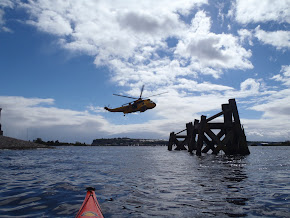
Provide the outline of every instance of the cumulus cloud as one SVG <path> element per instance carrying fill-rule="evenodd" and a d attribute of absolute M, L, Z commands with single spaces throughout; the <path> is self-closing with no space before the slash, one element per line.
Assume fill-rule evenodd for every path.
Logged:
<path fill-rule="evenodd" d="M 261 0 L 237 0 L 235 6 L 236 13 L 236 17 L 235 17 L 237 21 L 243 24 L 262 22 L 275 21 L 281 23 L 281 22 L 285 22 L 290 23 L 290 5 L 288 0 L 275 1 L 275 2 L 268 0 L 259 1 Z"/>
<path fill-rule="evenodd" d="M 241 29 L 239 30 L 238 31 L 238 35 L 240 36 L 240 40 L 242 43 L 247 42 L 248 42 L 249 45 L 253 46 L 253 40 L 252 42 L 253 35 L 251 31 L 247 29 Z"/>
<path fill-rule="evenodd" d="M 289 140 L 290 134 L 290 122 L 289 118 L 290 112 L 290 104 L 289 106 L 290 98 L 290 88 L 289 90 L 290 82 L 290 65 L 285 65 L 281 67 L 280 74 L 274 75 L 271 79 L 281 83 L 286 86 L 286 88 L 273 91 L 260 92 L 259 97 L 260 99 L 253 103 L 255 104 L 248 109 L 262 113 L 262 117 L 259 119 L 244 119 L 245 127 L 249 129 L 248 133 L 249 137 L 260 138 L 267 140 L 274 141 L 278 139 L 281 140 Z M 252 89 L 257 90 L 258 86 L 253 80 L 247 83 L 252 85 Z M 242 86 L 248 86 L 246 84 Z"/>
<path fill-rule="evenodd" d="M 211 32 L 211 18 L 203 11 L 198 11 L 190 24 L 183 21 L 179 15 L 185 16 L 194 8 L 198 8 L 208 2 L 204 0 L 175 2 L 163 0 L 158 2 L 142 1 L 137 3 L 129 0 L 120 2 L 102 1 L 94 1 L 60 2 L 52 0 L 48 1 L 40 1 L 21 3 L 20 7 L 24 8 L 30 15 L 27 22 L 42 31 L 58 36 L 59 44 L 64 48 L 87 53 L 96 57 L 94 63 L 98 66 L 108 66 L 113 74 L 113 79 L 120 85 L 132 85 L 141 80 L 146 81 L 150 78 L 164 85 L 174 82 L 177 76 L 205 74 L 218 78 L 222 74 L 224 69 L 248 69 L 253 67 L 250 61 L 251 51 L 243 48 L 239 43 L 238 37 L 228 34 L 216 34 Z M 172 38 L 177 40 L 177 46 L 169 48 L 166 40 Z"/>
<path fill-rule="evenodd" d="M 256 37 L 265 44 L 268 44 L 274 46 L 278 49 L 287 48 L 289 49 L 290 47 L 290 31 L 281 31 L 281 30 L 270 32 L 265 31 L 260 29 L 260 26 L 258 26 L 255 30 L 255 37 Z"/>
<path fill-rule="evenodd" d="M 184 79 L 185 78 L 181 78 L 177 80 L 177 85 L 173 85 L 173 87 L 171 88 L 178 89 L 183 89 L 188 91 L 197 92 L 211 92 L 218 91 L 233 90 L 233 88 L 231 87 L 221 85 L 213 84 L 208 82 L 198 83 L 196 81 Z"/>
<path fill-rule="evenodd" d="M 287 119 L 280 117 L 276 117 L 274 118 L 250 119 L 242 119 L 241 121 L 243 124 L 248 139 L 251 138 L 252 140 L 269 141 L 284 141 L 289 140 L 290 134 L 289 128 L 290 126 L 289 119 Z"/>
<path fill-rule="evenodd" d="M 290 65 L 283 65 L 280 72 L 282 73 L 280 74 L 278 74 L 272 77 L 271 79 L 275 80 L 276 81 L 282 82 L 284 86 L 290 86 Z"/>
<path fill-rule="evenodd" d="M 54 99 L 27 98 L 14 96 L 5 97 L 0 95 L 0 99 L 2 111 L 2 121 L 4 133 L 10 136 L 18 138 L 27 139 L 27 134 L 30 140 L 37 137 L 40 137 L 49 140 L 57 138 L 61 140 L 67 140 L 72 141 L 74 138 L 69 135 L 83 135 L 85 138 L 92 137 L 101 133 L 105 133 L 108 131 L 104 128 L 108 122 L 100 116 L 96 115 L 92 115 L 86 112 L 75 111 L 67 109 L 62 109 L 54 107 Z"/>
<path fill-rule="evenodd" d="M 67 20 L 59 14 L 54 11 L 48 10 L 44 10 L 46 11 L 42 11 L 40 15 L 37 17 L 37 21 L 35 21 L 31 20 L 26 23 L 28 23 L 32 25 L 35 25 L 39 30 L 50 33 L 54 33 L 54 34 L 62 36 L 63 35 L 67 35 L 71 34 L 73 30 L 72 29 L 70 24 L 68 20 Z"/>
<path fill-rule="evenodd" d="M 190 61 L 190 65 L 191 69 L 207 74 L 211 73 L 215 78 L 218 78 L 222 72 L 223 69 L 250 69 L 254 67 L 249 60 L 248 60 L 252 55 L 250 50 L 247 50 L 240 45 L 238 39 L 234 36 L 230 34 L 217 34 L 210 32 L 211 25 L 210 18 L 206 16 L 206 13 L 202 11 L 199 11 L 192 20 L 190 29 L 188 33 L 180 39 L 174 54 L 180 56 L 180 58 L 186 58 Z"/>
<path fill-rule="evenodd" d="M 237 0 L 235 4 L 234 3 L 231 10 L 231 16 L 234 16 L 233 10 L 235 13 L 235 17 L 237 21 L 243 24 L 256 23 L 265 23 L 270 21 L 274 22 L 283 23 L 290 23 L 290 5 L 289 1 L 285 0 L 275 2 L 275 3 L 269 0 L 262 1 L 256 0 L 242 1 L 244 0 Z M 288 48 L 289 50 L 290 44 L 290 32 L 281 30 L 272 31 L 268 31 L 262 30 L 259 25 L 255 30 L 251 31 L 244 29 L 239 30 L 238 33 L 240 36 L 241 43 L 248 39 L 250 45 L 253 45 L 252 39 L 253 35 L 264 44 L 272 45 L 278 49 Z"/>
<path fill-rule="evenodd" d="M 290 101 L 290 99 L 288 96 L 282 99 L 278 99 L 271 102 L 259 105 L 252 107 L 252 109 L 259 111 L 265 112 L 263 116 L 266 118 L 277 118 L 277 117 L 281 119 L 281 117 L 287 118 L 290 114 L 290 106 L 286 104 L 285 105 L 285 101 Z"/>
<path fill-rule="evenodd" d="M 5 13 L 4 9 L 8 9 L 6 8 L 12 9 L 14 8 L 14 4 L 13 1 L 9 0 L 4 0 L 0 2 L 0 33 L 1 31 L 6 32 L 11 32 L 13 31 L 6 26 Z"/>

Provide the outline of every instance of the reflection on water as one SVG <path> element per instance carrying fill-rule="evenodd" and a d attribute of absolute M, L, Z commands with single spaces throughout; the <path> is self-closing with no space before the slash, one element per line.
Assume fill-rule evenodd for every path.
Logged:
<path fill-rule="evenodd" d="M 167 151 L 165 147 L 62 147 L 53 150 L 11 151 L 0 151 L 0 214 L 4 217 L 73 217 L 77 212 L 85 196 L 85 187 L 94 186 L 105 217 L 147 217 L 151 216 L 164 217 L 206 217 L 210 216 L 229 217 L 255 216 L 284 217 L 289 216 L 290 163 L 289 158 L 290 148 L 286 147 L 275 148 L 271 147 L 251 147 L 251 155 L 244 157 L 225 156 L 221 155 L 216 156 L 208 154 L 198 157 L 185 151 Z"/>

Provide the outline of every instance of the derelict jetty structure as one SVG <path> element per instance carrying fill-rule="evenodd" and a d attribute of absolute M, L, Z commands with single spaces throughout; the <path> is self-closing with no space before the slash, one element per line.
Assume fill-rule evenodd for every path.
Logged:
<path fill-rule="evenodd" d="M 202 153 L 206 153 L 210 150 L 212 150 L 213 154 L 218 154 L 221 150 L 227 155 L 246 155 L 250 154 L 246 139 L 246 136 L 242 125 L 241 125 L 238 111 L 235 99 L 229 99 L 229 104 L 222 104 L 222 111 L 208 118 L 206 116 L 202 115 L 200 120 L 195 119 L 194 123 L 190 122 L 186 124 L 186 129 L 176 133 L 172 132 L 170 134 L 168 146 L 168 150 L 171 151 L 174 145 L 176 146 L 175 150 L 187 150 L 185 147 L 187 144 L 188 150 L 191 154 L 196 149 L 196 155 L 200 156 Z M 222 115 L 223 117 L 223 122 L 211 122 Z M 186 131 L 186 135 L 181 135 L 179 134 Z M 214 131 L 218 133 L 216 135 Z M 184 140 L 177 140 L 182 139 Z"/>

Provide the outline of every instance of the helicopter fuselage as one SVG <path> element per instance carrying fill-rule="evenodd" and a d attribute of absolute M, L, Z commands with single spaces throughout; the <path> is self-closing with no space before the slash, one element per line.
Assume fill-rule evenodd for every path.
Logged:
<path fill-rule="evenodd" d="M 103 108 L 111 112 L 122 112 L 125 114 L 129 113 L 138 112 L 136 111 L 144 112 L 149 109 L 153 109 L 156 105 L 154 102 L 149 99 L 139 99 L 131 103 L 127 104 L 117 108 L 109 108 L 107 107 Z"/>

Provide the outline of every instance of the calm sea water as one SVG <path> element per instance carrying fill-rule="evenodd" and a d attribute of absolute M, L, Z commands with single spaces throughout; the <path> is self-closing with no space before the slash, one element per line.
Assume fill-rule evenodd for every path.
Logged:
<path fill-rule="evenodd" d="M 85 187 L 94 185 L 101 208 L 105 217 L 208 217 L 212 216 L 225 217 L 237 217 L 241 216 L 258 217 L 290 217 L 290 147 L 250 147 L 251 155 L 244 157 L 232 157 L 221 155 L 216 156 L 208 154 L 198 157 L 185 151 L 167 151 L 167 147 L 60 147 L 56 149 L 16 151 L 4 150 L 0 151 L 0 217 L 74 217 L 81 205 L 86 194 Z"/>

